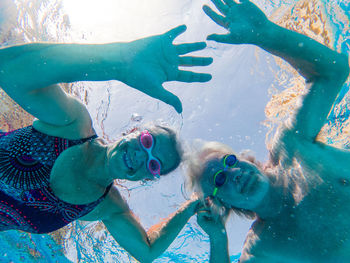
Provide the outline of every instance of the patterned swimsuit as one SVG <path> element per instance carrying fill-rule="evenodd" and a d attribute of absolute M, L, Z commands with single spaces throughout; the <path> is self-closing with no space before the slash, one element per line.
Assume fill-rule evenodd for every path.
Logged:
<path fill-rule="evenodd" d="M 21 230 L 32 233 L 48 233 L 58 229 L 87 214 L 93 210 L 106 196 L 112 184 L 107 187 L 103 196 L 96 201 L 85 205 L 74 205 L 59 199 L 53 192 L 49 185 L 50 177 L 50 173 L 55 161 L 64 150 L 75 145 L 78 145 L 91 140 L 97 137 L 96 135 L 82 140 L 71 140 L 50 136 L 42 133 L 30 126 L 10 132 L 0 132 L 0 231 L 14 229 Z"/>

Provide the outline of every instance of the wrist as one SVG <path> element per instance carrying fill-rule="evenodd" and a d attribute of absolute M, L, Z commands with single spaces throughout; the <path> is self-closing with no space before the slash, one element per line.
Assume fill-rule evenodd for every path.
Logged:
<path fill-rule="evenodd" d="M 212 231 L 209 233 L 207 233 L 211 241 L 218 242 L 227 242 L 227 233 L 225 228 L 221 228 L 223 229 L 217 229 L 217 231 Z"/>
<path fill-rule="evenodd" d="M 210 238 L 211 239 L 221 241 L 225 240 L 227 238 L 227 234 L 225 226 L 218 222 L 217 222 L 211 227 L 206 228 L 205 232 L 207 233 Z"/>
<path fill-rule="evenodd" d="M 197 211 L 198 206 L 200 201 L 197 199 L 192 199 L 185 202 L 184 206 L 189 216 L 193 216 Z"/>
<path fill-rule="evenodd" d="M 253 44 L 259 46 L 264 46 L 270 42 L 274 41 L 276 38 L 278 34 L 279 30 L 279 26 L 269 20 L 267 20 L 263 23 L 265 24 L 258 30 L 257 31 L 253 40 L 251 44 Z"/>
<path fill-rule="evenodd" d="M 99 56 L 101 63 L 102 69 L 106 77 L 110 80 L 123 80 L 123 78 L 126 74 L 125 70 L 128 63 L 127 59 L 128 57 L 127 52 L 128 48 L 127 47 L 127 43 L 109 43 L 100 45 L 99 49 Z"/>

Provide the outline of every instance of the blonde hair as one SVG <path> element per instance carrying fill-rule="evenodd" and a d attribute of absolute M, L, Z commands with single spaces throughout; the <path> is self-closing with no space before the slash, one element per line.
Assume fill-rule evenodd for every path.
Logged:
<path fill-rule="evenodd" d="M 204 168 L 203 164 L 210 159 L 211 155 L 215 153 L 230 154 L 234 154 L 240 158 L 240 159 L 244 159 L 253 163 L 260 169 L 262 169 L 262 164 L 256 161 L 255 157 L 244 152 L 240 154 L 236 154 L 230 147 L 224 144 L 219 142 L 213 141 L 206 142 L 201 140 L 195 140 L 188 154 L 184 157 L 185 161 L 185 188 L 186 194 L 190 192 L 197 192 L 200 197 L 204 198 L 204 194 L 201 185 L 202 176 Z M 229 214 L 234 213 L 239 216 L 244 217 L 251 219 L 255 218 L 256 214 L 252 211 L 240 208 L 232 207 L 225 207 L 226 211 L 220 212 L 226 216 L 227 218 Z M 222 210 L 222 208 L 214 207 L 217 211 Z M 214 206 L 218 206 L 217 201 Z"/>

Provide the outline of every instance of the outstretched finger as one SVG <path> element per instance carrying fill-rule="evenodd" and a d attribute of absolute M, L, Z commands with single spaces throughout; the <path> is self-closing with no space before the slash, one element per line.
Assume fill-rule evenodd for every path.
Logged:
<path fill-rule="evenodd" d="M 182 112 L 182 104 L 180 100 L 177 96 L 163 88 L 163 86 L 161 85 L 157 85 L 150 89 L 148 86 L 148 92 L 143 92 L 152 97 L 162 101 L 165 103 L 170 105 L 174 107 L 177 112 L 180 113 Z"/>
<path fill-rule="evenodd" d="M 156 99 L 157 98 L 165 103 L 170 105 L 173 106 L 178 113 L 182 113 L 182 104 L 180 100 L 177 96 L 163 88 L 162 86 L 157 93 Z"/>
<path fill-rule="evenodd" d="M 178 54 L 179 55 L 183 55 L 192 52 L 202 50 L 207 46 L 205 42 L 196 42 L 194 43 L 190 43 L 175 45 L 176 50 Z"/>
<path fill-rule="evenodd" d="M 207 37 L 207 40 L 211 40 L 222 43 L 229 43 L 229 39 L 230 35 L 226 34 L 225 35 L 217 34 L 212 34 Z"/>
<path fill-rule="evenodd" d="M 167 35 L 168 35 L 171 40 L 173 40 L 178 36 L 184 32 L 185 32 L 187 28 L 186 25 L 181 25 L 179 26 L 174 28 L 165 33 Z"/>
<path fill-rule="evenodd" d="M 228 23 L 226 22 L 226 18 L 224 16 L 220 15 L 215 12 L 209 7 L 205 5 L 204 7 L 203 5 L 203 11 L 216 23 L 221 26 L 225 28 L 228 28 Z"/>
<path fill-rule="evenodd" d="M 180 57 L 179 60 L 179 66 L 205 66 L 210 65 L 213 61 L 213 59 L 209 57 L 196 57 L 189 56 L 185 57 Z"/>
<path fill-rule="evenodd" d="M 230 7 L 231 7 L 236 4 L 238 3 L 236 3 L 232 0 L 222 0 Z"/>
<path fill-rule="evenodd" d="M 197 213 L 198 216 L 207 216 L 207 217 L 211 216 L 211 214 L 210 210 L 206 209 L 201 209 L 203 210 L 199 210 Z"/>
<path fill-rule="evenodd" d="M 212 76 L 210 74 L 202 73 L 195 73 L 195 72 L 179 70 L 179 72 L 176 79 L 175 80 L 189 83 L 194 82 L 207 82 L 212 79 Z"/>
<path fill-rule="evenodd" d="M 229 7 L 222 2 L 222 0 L 212 0 L 213 3 L 216 7 L 222 14 L 226 14 L 228 11 Z"/>

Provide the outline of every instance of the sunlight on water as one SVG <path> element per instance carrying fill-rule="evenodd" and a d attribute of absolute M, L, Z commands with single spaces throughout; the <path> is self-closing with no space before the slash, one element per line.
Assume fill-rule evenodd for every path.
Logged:
<path fill-rule="evenodd" d="M 158 23 L 159 19 L 170 12 L 174 20 L 173 6 L 179 6 L 174 1 L 164 0 L 166 1 L 156 0 L 143 0 L 133 1 L 123 0 L 119 1 L 111 0 L 103 0 L 99 1 L 89 0 L 63 0 L 64 9 L 69 16 L 71 24 L 73 29 L 88 34 L 83 37 L 93 42 L 122 41 L 127 41 L 153 34 L 155 32 L 161 33 L 169 27 L 164 27 L 164 22 Z"/>

